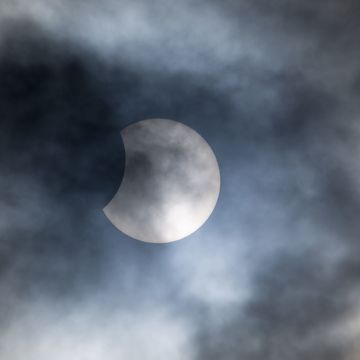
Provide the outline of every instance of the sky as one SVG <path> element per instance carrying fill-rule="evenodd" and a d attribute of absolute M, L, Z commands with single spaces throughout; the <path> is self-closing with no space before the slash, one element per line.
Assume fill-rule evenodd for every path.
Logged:
<path fill-rule="evenodd" d="M 360 315 L 360 223 L 360 166 L 356 154 L 360 152 L 359 99 L 360 89 L 359 4 L 352 0 L 307 1 L 293 0 L 185 0 L 181 1 L 109 0 L 0 0 L 0 358 L 6 360 L 48 360 L 206 360 L 355 360 L 359 359 Z M 128 125 L 149 118 L 169 118 L 186 124 L 207 140 L 219 162 L 222 186 L 217 206 L 204 226 L 186 239 L 168 244 L 148 244 L 128 238 L 108 222 L 102 210 L 115 193 L 123 176 L 125 156 L 120 131 Z"/>

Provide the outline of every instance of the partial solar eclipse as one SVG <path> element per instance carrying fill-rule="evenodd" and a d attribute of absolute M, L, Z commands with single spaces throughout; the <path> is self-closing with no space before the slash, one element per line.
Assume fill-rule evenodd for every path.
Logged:
<path fill-rule="evenodd" d="M 181 123 L 175 121 L 162 119 L 149 119 L 132 124 L 121 131 L 125 149 L 125 170 L 122 182 L 116 194 L 104 209 L 106 216 L 118 230 L 135 239 L 152 243 L 166 243 L 182 239 L 199 229 L 206 221 L 213 211 L 217 202 L 220 190 L 220 176 L 219 167 L 215 156 L 209 145 L 197 132 Z"/>

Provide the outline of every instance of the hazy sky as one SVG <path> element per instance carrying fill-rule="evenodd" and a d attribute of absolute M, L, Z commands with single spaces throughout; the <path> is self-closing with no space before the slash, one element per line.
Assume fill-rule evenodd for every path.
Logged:
<path fill-rule="evenodd" d="M 185 360 L 358 360 L 360 353 L 360 221 L 360 163 L 357 155 L 360 151 L 359 100 L 360 88 L 359 5 L 356 1 L 245 0 L 121 1 L 109 0 L 0 0 L 0 359 L 11 360 Z M 127 125 L 148 118 L 167 118 L 180 121 L 196 130 L 211 146 L 219 161 L 222 184 L 218 205 L 204 228 L 182 241 L 161 245 L 141 243 L 124 236 L 105 217 L 101 210 L 117 190 L 124 168 L 124 151 L 119 131 Z"/>

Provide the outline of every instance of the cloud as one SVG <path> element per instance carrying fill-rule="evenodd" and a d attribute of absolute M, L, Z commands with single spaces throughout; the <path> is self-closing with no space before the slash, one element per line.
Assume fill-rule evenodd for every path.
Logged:
<path fill-rule="evenodd" d="M 6 332 L 2 333 L 1 346 L 1 357 L 11 360 L 22 359 L 25 353 L 27 358 L 40 360 L 48 358 L 50 353 L 55 360 L 70 359 L 87 359 L 91 360 L 129 358 L 137 359 L 146 358 L 151 360 L 172 358 L 176 360 L 185 359 L 192 359 L 191 344 L 189 344 L 189 337 L 191 330 L 183 320 L 176 320 L 174 316 L 168 314 L 166 308 L 156 309 L 143 313 L 143 310 L 134 312 L 128 311 L 114 312 L 104 309 L 83 304 L 79 308 L 72 306 L 74 310 L 54 308 L 49 312 L 48 305 L 44 308 L 39 304 L 33 304 L 17 315 L 16 322 L 9 326 Z"/>
<path fill-rule="evenodd" d="M 16 360 L 25 351 L 36 359 L 47 358 L 55 345 L 59 359 L 92 356 L 96 358 L 116 356 L 183 359 L 351 359 L 356 357 L 357 328 L 347 320 L 357 311 L 358 255 L 359 171 L 356 155 L 358 151 L 358 88 L 359 72 L 356 22 L 359 6 L 352 1 L 331 1 L 325 4 L 285 0 L 270 3 L 263 1 L 207 1 L 182 3 L 105 1 L 100 8 L 97 2 L 65 1 L 1 2 L 0 121 L 1 219 L 0 223 L 1 307 L 6 310 L 3 316 L 1 358 Z M 181 121 L 198 131 L 214 149 L 221 167 L 222 187 L 218 205 L 208 223 L 189 239 L 160 247 L 134 242 L 113 229 L 99 211 L 119 185 L 123 155 L 119 130 L 132 122 L 157 117 Z M 161 336 L 148 337 L 151 330 Z M 102 321 L 112 317 L 112 325 Z M 86 305 L 93 298 L 93 307 Z"/>

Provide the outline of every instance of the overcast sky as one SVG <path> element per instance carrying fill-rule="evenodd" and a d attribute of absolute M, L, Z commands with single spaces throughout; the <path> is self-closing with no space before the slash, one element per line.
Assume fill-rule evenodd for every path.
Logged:
<path fill-rule="evenodd" d="M 180 1 L 102 0 L 0 0 L 0 359 L 6 360 L 163 360 L 358 360 L 360 354 L 360 221 L 360 127 L 359 4 L 352 0 L 305 1 L 295 0 L 186 0 Z M 124 148 L 119 132 L 127 125 L 148 118 L 166 118 L 180 121 L 197 131 L 211 145 L 220 165 L 222 186 L 218 204 L 208 222 L 198 231 L 182 241 L 169 244 L 148 244 L 130 239 L 118 231 L 105 217 L 102 210 L 117 190 L 124 170 Z"/>

